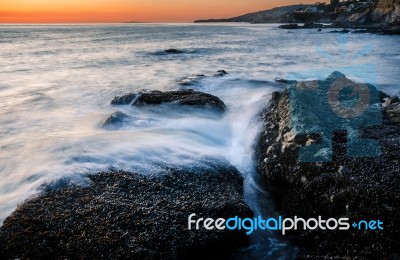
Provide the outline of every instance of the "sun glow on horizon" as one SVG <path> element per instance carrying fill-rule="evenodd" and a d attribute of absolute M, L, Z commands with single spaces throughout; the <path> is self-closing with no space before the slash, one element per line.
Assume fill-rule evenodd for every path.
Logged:
<path fill-rule="evenodd" d="M 225 18 L 240 15 L 245 13 L 268 9 L 277 6 L 292 4 L 298 4 L 299 0 L 272 1 L 260 0 L 254 0 L 250 2 L 246 0 L 169 0 L 171 1 L 160 0 L 88 0 L 84 2 L 81 0 L 60 0 L 56 1 L 46 0 L 1 0 L 0 5 L 0 23 L 89 23 L 108 22 L 113 23 L 133 21 L 144 22 L 191 22 L 196 19 L 217 18 Z"/>

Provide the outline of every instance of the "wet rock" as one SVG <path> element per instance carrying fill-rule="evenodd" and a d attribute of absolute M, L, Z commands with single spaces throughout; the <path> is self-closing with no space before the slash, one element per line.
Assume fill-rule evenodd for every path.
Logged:
<path fill-rule="evenodd" d="M 112 114 L 103 122 L 102 127 L 105 128 L 116 127 L 121 125 L 124 121 L 125 120 L 129 118 L 129 116 L 121 112 L 117 111 Z"/>
<path fill-rule="evenodd" d="M 260 137 L 256 155 L 258 159 L 258 169 L 264 178 L 276 203 L 276 207 L 284 217 L 300 216 L 306 219 L 321 216 L 328 218 L 337 218 L 348 217 L 350 221 L 369 220 L 380 220 L 384 222 L 384 230 L 374 231 L 360 231 L 351 229 L 346 231 L 308 230 L 289 231 L 288 236 L 294 244 L 302 248 L 299 258 L 349 258 L 354 257 L 372 259 L 381 258 L 394 259 L 399 258 L 398 221 L 400 217 L 400 152 L 400 106 L 380 107 L 377 111 L 382 117 L 382 123 L 357 129 L 361 137 L 378 141 L 382 152 L 376 157 L 347 157 L 348 142 L 347 129 L 337 130 L 332 129 L 332 160 L 324 162 L 301 162 L 298 157 L 301 148 L 320 143 L 327 137 L 318 132 L 307 134 L 307 142 L 295 142 L 294 132 L 308 120 L 315 129 L 328 129 L 320 125 L 329 124 L 330 119 L 322 115 L 320 110 L 312 109 L 310 114 L 302 114 L 300 106 L 311 107 L 313 102 L 298 103 L 300 96 L 290 96 L 290 87 L 299 87 L 305 89 L 316 89 L 316 93 L 310 93 L 310 100 L 321 103 L 318 90 L 333 83 L 353 84 L 342 74 L 336 71 L 326 81 L 308 82 L 301 84 L 294 84 L 279 94 L 275 94 L 267 107 L 263 112 L 264 130 Z M 374 106 L 379 100 L 379 93 L 376 102 L 371 102 L 369 106 Z M 386 207 L 381 205 L 391 205 Z"/>
<path fill-rule="evenodd" d="M 284 29 L 299 29 L 302 27 L 297 24 L 286 24 L 284 25 L 280 25 L 279 28 Z"/>
<path fill-rule="evenodd" d="M 183 51 L 176 49 L 168 49 L 164 51 L 165 53 L 170 54 L 178 54 L 185 53 Z"/>
<path fill-rule="evenodd" d="M 399 97 L 395 96 L 397 97 L 394 97 L 386 98 L 385 102 L 385 106 L 389 106 L 400 103 L 400 101 Z"/>
<path fill-rule="evenodd" d="M 152 105 L 156 105 L 164 103 L 172 103 L 182 105 L 194 106 L 203 107 L 208 107 L 213 108 L 219 111 L 225 111 L 226 107 L 224 103 L 218 97 L 205 93 L 192 90 L 188 90 L 172 91 L 165 92 L 157 91 L 145 91 L 134 93 L 128 93 L 124 95 L 115 97 L 111 102 L 112 105 L 128 105 L 137 106 Z"/>
<path fill-rule="evenodd" d="M 329 32 L 332 33 L 338 33 L 345 34 L 350 33 L 350 30 L 346 29 L 341 29 L 343 30 L 333 30 Z"/>
<path fill-rule="evenodd" d="M 278 78 L 274 80 L 277 82 L 287 84 L 293 84 L 297 82 L 294 80 L 290 80 Z"/>
<path fill-rule="evenodd" d="M 228 74 L 225 70 L 218 70 L 216 74 L 213 75 L 216 77 L 224 76 Z"/>
<path fill-rule="evenodd" d="M 199 81 L 200 80 L 206 77 L 206 75 L 202 74 L 196 74 L 198 75 L 194 75 L 183 78 L 178 81 L 178 85 L 179 84 L 183 86 L 191 86 L 196 85 Z"/>
<path fill-rule="evenodd" d="M 90 186 L 83 187 L 54 184 L 45 189 L 39 196 L 30 199 L 18 207 L 16 211 L 6 219 L 0 230 L 0 259 L 91 259 L 95 258 L 108 259 L 181 259 L 202 257 L 208 259 L 226 258 L 239 247 L 247 244 L 247 237 L 243 231 L 215 230 L 188 230 L 188 216 L 195 212 L 197 218 L 207 218 L 252 217 L 252 213 L 243 200 L 243 180 L 239 172 L 232 166 L 214 161 L 207 161 L 207 166 L 187 169 L 180 167 L 165 167 L 165 171 L 159 175 L 146 176 L 133 173 L 115 171 L 89 175 Z"/>
<path fill-rule="evenodd" d="M 180 84 L 182 86 L 194 86 L 199 85 L 200 81 L 205 78 L 209 77 L 209 76 L 202 74 L 196 74 L 198 75 L 193 75 L 185 77 L 179 80 L 178 79 L 178 84 Z M 219 70 L 213 75 L 211 76 L 216 77 L 220 77 L 224 76 L 228 74 L 225 70 Z"/>
<path fill-rule="evenodd" d="M 381 91 L 379 91 L 379 95 L 380 103 L 384 103 L 385 102 L 387 98 L 389 98 L 391 97 L 387 94 Z"/>
<path fill-rule="evenodd" d="M 280 98 L 281 92 L 277 91 L 274 91 L 271 95 L 272 101 L 278 101 Z"/>
<path fill-rule="evenodd" d="M 307 23 L 302 24 L 304 25 L 294 24 L 288 24 L 280 25 L 279 28 L 284 29 L 313 29 L 317 28 L 318 29 L 325 28 L 326 26 L 320 23 L 309 22 Z"/>

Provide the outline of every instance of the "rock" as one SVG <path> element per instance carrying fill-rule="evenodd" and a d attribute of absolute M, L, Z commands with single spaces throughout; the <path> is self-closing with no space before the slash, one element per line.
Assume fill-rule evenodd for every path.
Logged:
<path fill-rule="evenodd" d="M 363 34 L 368 33 L 368 30 L 364 29 L 358 29 L 354 31 L 353 30 L 353 34 Z"/>
<path fill-rule="evenodd" d="M 280 98 L 281 92 L 277 91 L 275 91 L 271 94 L 272 100 L 272 101 L 276 101 L 275 102 L 279 100 Z"/>
<path fill-rule="evenodd" d="M 395 96 L 397 97 L 394 97 L 386 98 L 385 102 L 385 106 L 390 106 L 395 104 L 400 103 L 400 101 L 399 97 Z"/>
<path fill-rule="evenodd" d="M 125 119 L 129 118 L 129 116 L 121 112 L 118 111 L 112 114 L 106 119 L 102 125 L 103 128 L 115 127 L 121 125 Z"/>
<path fill-rule="evenodd" d="M 274 80 L 277 82 L 287 84 L 293 84 L 297 82 L 298 81 L 292 80 L 290 80 L 278 78 Z"/>
<path fill-rule="evenodd" d="M 191 86 L 198 85 L 199 81 L 202 79 L 207 77 L 206 75 L 202 74 L 196 74 L 198 75 L 193 75 L 186 77 L 185 77 L 180 80 L 178 80 L 178 84 L 182 85 L 183 86 Z M 219 77 L 224 76 L 228 74 L 225 70 L 218 70 L 217 73 L 214 74 L 213 77 Z"/>
<path fill-rule="evenodd" d="M 178 85 L 179 84 L 183 86 L 190 86 L 197 85 L 195 84 L 199 82 L 198 81 L 206 77 L 206 75 L 202 74 L 197 74 L 199 75 L 194 75 L 183 78 L 182 79 L 178 81 Z"/>
<path fill-rule="evenodd" d="M 304 145 L 307 141 L 308 140 L 307 135 L 303 134 L 295 134 L 293 135 L 289 135 L 288 139 L 287 137 L 287 142 L 290 143 L 295 143 L 300 145 Z"/>
<path fill-rule="evenodd" d="M 156 105 L 164 103 L 172 103 L 182 105 L 194 106 L 203 107 L 210 107 L 222 112 L 225 111 L 226 107 L 224 103 L 218 97 L 205 93 L 192 90 L 183 90 L 179 91 L 170 91 L 166 92 L 156 91 L 145 91 L 134 93 L 128 93 L 124 95 L 115 97 L 111 102 L 112 105 L 128 105 L 137 106 L 152 105 Z"/>
<path fill-rule="evenodd" d="M 89 175 L 90 186 L 49 185 L 39 196 L 30 199 L 19 206 L 13 214 L 6 219 L 0 230 L 0 254 L 2 259 L 90 259 L 94 257 L 104 259 L 155 259 L 168 258 L 175 259 L 198 258 L 215 259 L 226 258 L 239 247 L 247 245 L 247 237 L 243 231 L 217 230 L 188 230 L 188 216 L 194 212 L 197 218 L 228 218 L 236 216 L 243 218 L 252 217 L 252 212 L 243 200 L 243 179 L 238 171 L 232 166 L 211 160 L 206 162 L 207 166 L 187 169 L 180 167 L 165 167 L 165 171 L 158 176 L 147 176 L 133 173 L 114 171 Z"/>
<path fill-rule="evenodd" d="M 349 173 L 349 169 L 345 166 L 340 165 L 338 171 L 340 174 L 348 174 Z"/>
<path fill-rule="evenodd" d="M 326 26 L 320 23 L 308 22 L 302 25 L 296 24 L 296 23 L 280 25 L 279 28 L 284 29 L 313 29 L 318 28 L 320 32 L 321 28 L 325 28 Z"/>
<path fill-rule="evenodd" d="M 219 76 L 224 76 L 228 74 L 225 70 L 218 70 L 216 74 L 213 75 L 218 77 Z"/>
<path fill-rule="evenodd" d="M 384 103 L 388 97 L 389 98 L 391 97 L 385 93 L 381 91 L 379 91 L 379 93 L 380 103 Z"/>
<path fill-rule="evenodd" d="M 350 33 L 350 30 L 346 29 L 342 29 L 344 30 L 333 30 L 329 32 L 332 33 L 340 33 L 345 34 Z"/>
<path fill-rule="evenodd" d="M 377 121 L 370 125 L 356 129 L 362 137 L 368 140 L 378 140 L 381 150 L 376 157 L 352 157 L 347 155 L 349 137 L 344 129 L 338 129 L 330 123 L 337 119 L 321 112 L 317 104 L 325 101 L 321 98 L 326 96 L 326 90 L 333 84 L 353 84 L 341 72 L 335 72 L 326 80 L 301 84 L 294 84 L 279 94 L 275 94 L 261 115 L 264 122 L 264 129 L 259 139 L 256 154 L 259 172 L 265 180 L 277 208 L 284 217 L 300 216 L 305 219 L 320 216 L 335 218 L 347 217 L 350 221 L 367 220 L 380 220 L 384 222 L 384 229 L 377 232 L 347 230 L 349 231 L 303 230 L 291 231 L 286 235 L 294 244 L 302 248 L 297 258 L 313 259 L 322 256 L 326 258 L 350 258 L 355 257 L 372 259 L 379 258 L 398 258 L 400 245 L 398 238 L 398 219 L 400 219 L 400 164 L 400 106 L 394 106 L 372 109 L 379 100 L 382 95 L 367 84 L 373 98 L 366 109 L 367 113 L 375 111 L 381 115 L 381 122 Z M 327 141 L 331 142 L 332 159 L 322 162 L 312 160 L 303 162 L 299 160 L 301 149 Z M 293 133 L 300 129 L 309 129 L 306 124 L 311 124 L 315 132 L 307 134 L 307 144 L 296 144 Z M 309 99 L 296 94 L 292 87 L 310 86 L 299 90 L 309 91 Z M 319 149 L 317 156 L 324 156 L 330 149 Z M 362 113 L 365 122 L 374 121 Z M 327 133 L 323 136 L 318 130 L 323 130 Z M 304 108 L 309 109 L 309 113 L 304 113 Z M 391 207 L 383 207 L 384 203 Z M 374 243 L 374 248 L 370 247 Z"/>
<path fill-rule="evenodd" d="M 304 23 L 303 28 L 311 29 L 312 28 L 322 28 L 326 27 L 322 24 L 321 23 L 307 22 L 308 23 Z"/>
<path fill-rule="evenodd" d="M 164 51 L 165 53 L 170 54 L 178 54 L 185 53 L 183 51 L 176 49 L 168 49 Z"/>
<path fill-rule="evenodd" d="M 297 24 L 283 24 L 285 25 L 280 25 L 279 28 L 284 29 L 299 29 L 300 26 Z"/>

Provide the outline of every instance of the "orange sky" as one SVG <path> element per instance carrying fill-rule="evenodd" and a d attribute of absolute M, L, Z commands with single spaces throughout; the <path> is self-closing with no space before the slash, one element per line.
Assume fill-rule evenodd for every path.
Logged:
<path fill-rule="evenodd" d="M 196 19 L 213 18 L 223 18 L 235 16 L 250 12 L 268 9 L 272 7 L 291 4 L 297 4 L 301 0 L 285 0 L 281 1 L 273 0 L 0 0 L 0 23 L 80 23 L 101 22 L 105 23 L 114 22 L 139 21 L 144 22 L 191 22 Z M 312 3 L 316 1 L 305 1 L 302 3 Z"/>

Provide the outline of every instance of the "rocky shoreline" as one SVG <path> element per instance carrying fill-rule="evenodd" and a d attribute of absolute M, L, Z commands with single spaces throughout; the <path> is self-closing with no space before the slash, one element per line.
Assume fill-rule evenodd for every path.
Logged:
<path fill-rule="evenodd" d="M 381 92 L 377 103 L 369 106 L 379 105 L 382 116 L 382 123 L 362 129 L 362 136 L 379 141 L 382 151 L 378 158 L 356 157 L 347 157 L 346 131 L 334 131 L 332 140 L 332 162 L 299 162 L 298 158 L 300 149 L 322 141 L 319 133 L 297 134 L 295 130 L 304 123 L 307 118 L 295 118 L 301 106 L 309 106 L 313 103 L 300 104 L 291 98 L 290 89 L 307 87 L 329 85 L 335 80 L 351 83 L 341 73 L 335 73 L 325 81 L 311 82 L 290 82 L 289 88 L 282 92 L 275 92 L 267 108 L 262 114 L 264 129 L 259 141 L 257 156 L 260 171 L 267 183 L 270 191 L 275 199 L 277 210 L 287 217 L 315 218 L 319 216 L 326 218 L 337 218 L 346 217 L 353 221 L 379 219 L 384 222 L 384 230 L 355 230 L 341 231 L 305 230 L 291 231 L 288 236 L 294 244 L 304 248 L 299 257 L 308 259 L 336 257 L 348 259 L 356 258 L 365 259 L 395 259 L 399 257 L 398 249 L 400 245 L 398 238 L 400 213 L 400 178 L 399 174 L 400 164 L 400 103 L 398 97 L 390 98 Z M 325 120 L 324 116 L 318 116 L 321 111 L 311 108 L 312 113 L 309 118 L 317 126 Z M 313 102 L 319 103 L 318 94 L 313 94 Z"/>
<path fill-rule="evenodd" d="M 261 114 L 264 126 L 256 147 L 256 157 L 259 172 L 263 177 L 275 203 L 276 211 L 285 217 L 318 218 L 337 218 L 346 217 L 353 221 L 378 219 L 384 223 L 384 230 L 306 230 L 288 231 L 287 236 L 294 245 L 301 248 L 299 259 L 334 258 L 362 258 L 385 259 L 398 258 L 400 206 L 400 99 L 380 92 L 372 85 L 355 83 L 336 71 L 325 80 L 300 82 L 282 79 L 277 81 L 288 86 L 283 92 L 274 92 L 266 108 Z M 83 259 L 96 257 L 125 259 L 202 258 L 222 259 L 229 258 L 249 242 L 244 230 L 240 231 L 216 230 L 188 230 L 188 216 L 194 212 L 198 217 L 208 218 L 253 217 L 253 213 L 244 201 L 243 178 L 236 168 L 219 158 L 198 158 L 198 165 L 159 165 L 162 170 L 156 174 L 142 174 L 112 170 L 84 176 L 87 185 L 73 185 L 64 180 L 43 185 L 41 193 L 19 205 L 13 214 L 6 219 L 0 230 L 0 259 L 65 259 L 76 258 Z M 358 111 L 337 112 L 337 106 L 330 107 L 342 116 L 347 129 L 358 127 L 360 122 L 367 126 L 359 129 L 362 137 L 377 141 L 382 150 L 377 157 L 348 157 L 349 137 L 346 131 L 330 124 L 336 121 L 329 112 L 320 112 L 330 86 L 338 88 L 351 86 L 358 90 L 365 88 L 369 91 L 358 93 L 361 100 L 368 96 L 368 102 L 364 104 L 365 116 L 354 125 L 349 118 Z M 114 106 L 156 106 L 162 104 L 212 109 L 222 114 L 226 108 L 222 100 L 209 94 L 190 90 L 168 91 L 142 91 L 115 97 L 110 104 Z M 300 161 L 300 149 L 327 142 L 331 142 L 331 155 L 326 147 L 317 159 L 326 161 Z M 103 127 L 115 127 L 125 121 L 135 120 L 121 112 L 115 112 L 104 122 Z M 189 86 L 205 75 L 197 75 L 180 80 L 179 85 Z M 306 124 L 312 122 L 314 132 L 304 133 L 298 130 L 308 130 Z M 312 91 L 304 97 L 295 91 Z M 321 131 L 331 131 L 332 136 L 321 135 Z M 215 76 L 223 76 L 227 72 L 219 71 Z M 366 152 L 360 148 L 359 154 Z"/>
<path fill-rule="evenodd" d="M 374 0 L 372 1 L 332 1 L 329 5 L 318 2 L 313 5 L 293 5 L 278 7 L 268 10 L 260 11 L 231 18 L 221 19 L 198 20 L 194 23 L 241 22 L 255 24 L 269 23 L 284 24 L 278 27 L 284 29 L 312 29 L 316 28 L 320 31 L 324 28 L 333 28 L 335 32 L 347 33 L 353 30 L 357 33 L 368 33 L 386 35 L 400 35 L 400 0 Z"/>
<path fill-rule="evenodd" d="M 328 25 L 319 23 L 310 22 L 310 23 L 299 24 L 295 23 L 284 24 L 279 26 L 279 28 L 284 29 L 292 30 L 299 29 L 318 29 L 318 31 L 322 31 L 322 29 L 332 29 L 328 32 L 335 33 L 365 33 L 385 35 L 400 35 L 400 25 L 382 24 L 371 24 L 363 25 L 347 22 L 336 22 Z"/>

